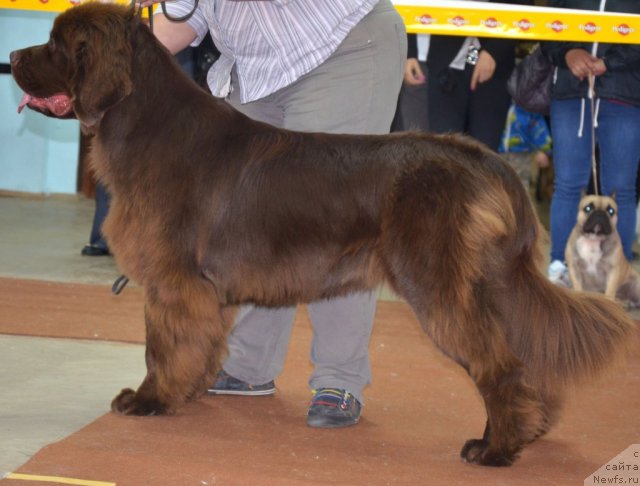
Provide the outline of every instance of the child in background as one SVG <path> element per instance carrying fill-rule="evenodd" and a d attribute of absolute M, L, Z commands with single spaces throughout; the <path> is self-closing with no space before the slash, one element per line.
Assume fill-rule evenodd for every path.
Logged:
<path fill-rule="evenodd" d="M 528 191 L 532 183 L 532 167 L 536 168 L 537 173 L 550 167 L 551 137 L 549 127 L 544 116 L 527 111 L 512 102 L 508 112 L 506 125 L 498 152 L 514 167 Z"/>

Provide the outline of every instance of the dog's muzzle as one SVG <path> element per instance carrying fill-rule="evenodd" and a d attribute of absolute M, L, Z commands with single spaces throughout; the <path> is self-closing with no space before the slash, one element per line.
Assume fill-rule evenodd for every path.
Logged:
<path fill-rule="evenodd" d="M 598 235 L 607 235 L 611 234 L 612 230 L 611 222 L 608 214 L 603 210 L 596 210 L 588 217 L 583 226 L 583 233 Z"/>

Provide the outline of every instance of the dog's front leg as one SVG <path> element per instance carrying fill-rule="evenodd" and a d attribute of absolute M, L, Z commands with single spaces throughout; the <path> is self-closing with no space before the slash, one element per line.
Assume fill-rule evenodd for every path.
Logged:
<path fill-rule="evenodd" d="M 232 320 L 220 307 L 213 286 L 205 280 L 195 278 L 168 286 L 157 285 L 147 290 L 145 311 L 146 331 L 146 353 L 147 375 L 137 390 L 125 389 L 112 401 L 111 408 L 114 412 L 129 415 L 173 414 L 180 405 L 203 394 L 215 375 L 226 350 L 226 335 Z"/>

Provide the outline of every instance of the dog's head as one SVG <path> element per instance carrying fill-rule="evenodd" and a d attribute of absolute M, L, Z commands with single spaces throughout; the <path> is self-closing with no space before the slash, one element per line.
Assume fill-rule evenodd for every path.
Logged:
<path fill-rule="evenodd" d="M 610 196 L 587 195 L 581 199 L 577 218 L 577 223 L 581 229 L 582 233 L 597 236 L 605 236 L 609 235 L 615 230 L 618 217 L 618 209 L 614 195 Z"/>
<path fill-rule="evenodd" d="M 133 29 L 141 22 L 133 10 L 125 6 L 106 3 L 91 2 L 71 8 L 57 17 L 47 43 L 12 52 L 10 56 L 12 74 L 18 84 L 26 93 L 19 107 L 20 112 L 25 105 L 46 115 L 61 118 L 77 117 L 85 127 L 92 127 L 99 123 L 105 112 L 130 94 L 132 90 L 131 72 L 132 58 L 131 38 Z"/>

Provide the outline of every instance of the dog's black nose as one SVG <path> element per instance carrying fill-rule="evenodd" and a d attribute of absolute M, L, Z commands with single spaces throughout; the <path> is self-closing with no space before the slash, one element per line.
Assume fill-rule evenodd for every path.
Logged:
<path fill-rule="evenodd" d="M 612 230 L 611 222 L 609 217 L 607 213 L 603 210 L 597 210 L 592 212 L 583 226 L 583 232 L 598 235 L 606 235 L 611 234 Z"/>
<path fill-rule="evenodd" d="M 17 65 L 20 59 L 20 56 L 19 51 L 12 51 L 10 54 L 10 63 L 12 66 Z"/>

